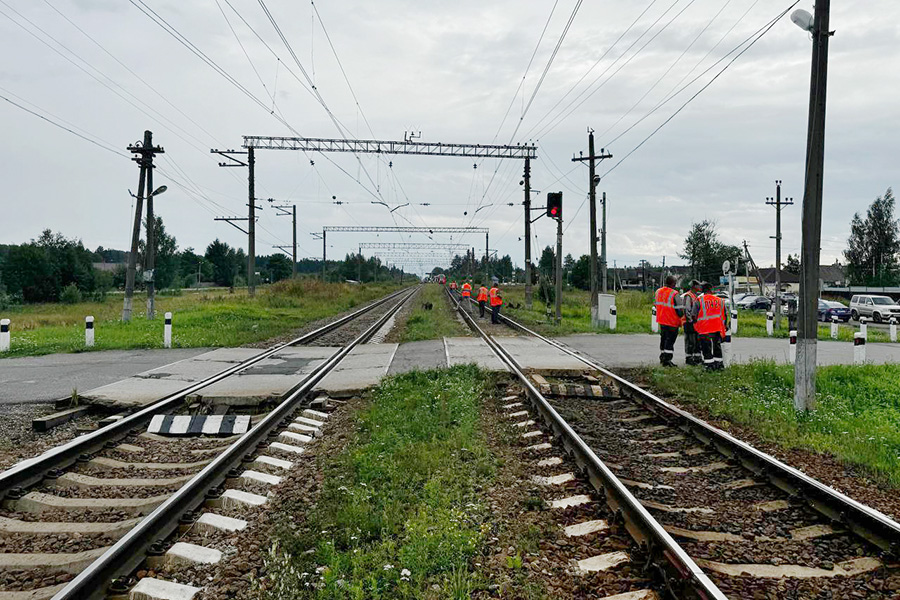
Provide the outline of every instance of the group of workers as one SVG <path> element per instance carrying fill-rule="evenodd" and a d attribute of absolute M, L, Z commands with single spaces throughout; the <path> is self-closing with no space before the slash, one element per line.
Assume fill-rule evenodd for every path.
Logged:
<path fill-rule="evenodd" d="M 500 309 L 503 303 L 502 295 L 495 282 L 490 289 L 480 283 L 476 299 L 479 306 L 479 313 L 480 318 L 484 318 L 486 305 L 489 301 L 491 309 L 491 323 L 496 324 L 500 324 L 499 317 L 500 313 Z M 456 281 L 451 281 L 449 285 L 451 292 L 455 292 L 459 287 L 461 296 L 464 301 L 468 302 L 472 295 L 473 289 L 471 279 L 463 283 L 461 287 L 458 286 Z"/>
<path fill-rule="evenodd" d="M 674 366 L 674 347 L 680 327 L 684 326 L 684 342 L 687 365 L 698 365 L 702 363 L 709 370 L 724 370 L 722 344 L 727 334 L 728 316 L 724 300 L 712 293 L 712 284 L 695 280 L 691 281 L 689 290 L 681 295 L 675 288 L 676 282 L 675 276 L 668 276 L 663 287 L 657 290 L 655 296 L 656 319 L 659 326 L 660 340 L 660 363 L 664 366 Z"/>

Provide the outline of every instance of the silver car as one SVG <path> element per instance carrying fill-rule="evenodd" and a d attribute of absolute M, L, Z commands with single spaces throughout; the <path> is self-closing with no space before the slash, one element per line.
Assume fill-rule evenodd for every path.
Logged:
<path fill-rule="evenodd" d="M 900 322 L 900 306 L 891 297 L 876 295 L 853 295 L 850 302 L 851 318 L 858 321 L 862 316 L 873 320 L 878 323 L 895 318 Z"/>

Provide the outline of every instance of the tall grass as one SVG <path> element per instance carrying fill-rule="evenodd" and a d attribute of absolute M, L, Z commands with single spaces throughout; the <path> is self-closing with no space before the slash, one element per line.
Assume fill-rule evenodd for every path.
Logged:
<path fill-rule="evenodd" d="M 427 284 L 417 298 L 415 307 L 408 318 L 400 342 L 406 342 L 469 335 L 466 327 L 457 319 L 446 298 L 446 294 L 442 286 L 438 284 Z M 431 310 L 426 310 L 423 305 L 429 302 L 432 306 Z"/>

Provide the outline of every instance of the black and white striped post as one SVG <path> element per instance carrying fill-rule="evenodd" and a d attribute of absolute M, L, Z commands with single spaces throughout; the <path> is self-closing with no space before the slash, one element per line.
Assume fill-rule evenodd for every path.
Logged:
<path fill-rule="evenodd" d="M 165 317 L 164 334 L 164 348 L 171 348 L 172 344 L 172 312 L 166 312 L 164 316 Z"/>
<path fill-rule="evenodd" d="M 85 347 L 94 347 L 94 316 L 85 316 Z"/>
<path fill-rule="evenodd" d="M 10 347 L 10 319 L 2 319 L 0 322 L 0 352 L 4 352 L 9 351 Z"/>
<path fill-rule="evenodd" d="M 866 359 L 866 338 L 864 334 L 860 332 L 856 332 L 854 335 L 854 365 L 861 365 L 865 363 Z"/>
<path fill-rule="evenodd" d="M 766 312 L 766 325 L 767 335 L 771 338 L 774 334 L 774 313 L 770 312 Z"/>
<path fill-rule="evenodd" d="M 832 315 L 831 320 L 830 333 L 832 339 L 838 339 L 838 318 L 836 315 Z"/>
<path fill-rule="evenodd" d="M 897 319 L 892 317 L 890 320 L 889 330 L 890 336 L 890 340 L 893 344 L 897 342 Z"/>
<path fill-rule="evenodd" d="M 659 329 L 657 318 L 657 310 L 654 305 L 651 310 L 651 331 L 654 333 L 658 333 Z"/>
<path fill-rule="evenodd" d="M 723 364 L 725 368 L 729 367 L 732 363 L 732 335 L 729 333 L 724 336 L 722 344 L 722 350 Z"/>
<path fill-rule="evenodd" d="M 615 332 L 617 325 L 617 310 L 614 304 L 609 307 L 609 329 Z"/>
<path fill-rule="evenodd" d="M 789 336 L 790 334 L 789 343 L 789 358 L 790 364 L 795 364 L 796 358 L 797 332 L 796 330 L 791 330 Z"/>
<path fill-rule="evenodd" d="M 731 311 L 731 322 L 730 331 L 731 335 L 736 335 L 738 330 L 738 314 L 737 310 L 733 309 Z"/>

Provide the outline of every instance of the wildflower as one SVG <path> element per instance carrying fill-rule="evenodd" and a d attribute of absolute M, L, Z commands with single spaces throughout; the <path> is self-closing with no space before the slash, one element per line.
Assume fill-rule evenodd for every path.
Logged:
<path fill-rule="evenodd" d="M 393 565 L 387 564 L 383 567 L 385 571 L 386 571 L 390 570 L 394 568 Z"/>

